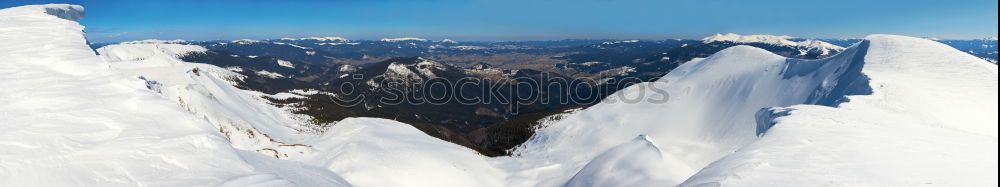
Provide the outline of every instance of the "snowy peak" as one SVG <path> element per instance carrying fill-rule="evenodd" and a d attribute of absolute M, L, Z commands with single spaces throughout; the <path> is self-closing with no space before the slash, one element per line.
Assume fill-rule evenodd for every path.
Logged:
<path fill-rule="evenodd" d="M 401 80 L 422 80 L 436 78 L 438 77 L 437 73 L 450 70 L 451 66 L 427 59 L 419 57 L 415 58 L 400 58 L 390 63 L 383 77 L 389 78 L 393 78 Z"/>
<path fill-rule="evenodd" d="M 613 41 L 603 42 L 600 44 L 607 45 L 611 45 L 625 43 L 636 43 L 641 41 L 639 40 L 623 40 L 619 41 Z"/>
<path fill-rule="evenodd" d="M 717 179 L 734 180 L 731 176 L 741 176 L 767 172 L 744 172 L 733 168 L 780 161 L 783 157 L 765 157 L 769 160 L 734 157 L 730 163 L 713 164 L 761 138 L 785 136 L 789 133 L 782 130 L 789 126 L 809 129 L 812 121 L 831 121 L 835 128 L 851 132 L 863 131 L 869 128 L 839 121 L 900 117 L 899 120 L 866 122 L 857 124 L 913 124 L 915 129 L 934 128 L 950 132 L 955 131 L 986 135 L 979 143 L 995 147 L 996 127 L 996 66 L 940 43 L 927 40 L 900 36 L 874 35 L 834 56 L 817 60 L 788 59 L 762 49 L 746 45 L 731 47 L 706 58 L 685 63 L 657 81 L 635 85 L 605 99 L 610 101 L 642 95 L 648 98 L 661 98 L 650 94 L 661 89 L 670 94 L 666 102 L 602 102 L 538 130 L 532 139 L 518 148 L 516 154 L 529 158 L 538 158 L 570 167 L 594 168 L 594 162 L 605 157 L 606 151 L 628 143 L 638 134 L 648 134 L 654 137 L 669 137 L 655 142 L 662 148 L 664 159 L 676 159 L 680 166 L 667 164 L 672 169 L 714 167 L 722 169 L 701 172 L 709 182 L 695 182 L 690 184 L 708 184 Z M 843 147 L 838 162 L 849 163 L 865 160 L 850 154 L 866 152 L 863 143 L 870 140 L 848 140 L 859 145 Z M 750 157 L 765 156 L 757 153 L 786 151 L 785 146 L 805 141 L 795 134 L 796 139 L 775 141 L 753 148 L 772 147 L 763 151 L 747 151 Z M 868 106 L 864 103 L 874 104 L 878 110 L 852 108 L 863 116 L 845 117 L 828 114 L 842 107 Z M 784 120 L 804 111 L 814 113 L 793 124 L 783 125 Z M 782 178 L 765 178 L 766 183 L 753 180 L 746 184 L 779 184 Z M 854 172 L 850 171 L 827 172 L 817 171 L 808 176 L 815 177 Z M 940 165 L 926 168 L 949 168 L 957 170 L 974 167 L 967 164 L 958 166 Z M 840 141 L 833 137 L 801 135 L 815 140 L 824 139 L 833 144 Z M 907 172 L 885 174 L 886 179 L 904 179 Z M 799 175 L 794 171 L 813 167 L 790 167 L 781 175 Z M 837 154 L 819 150 L 815 152 L 794 152 L 797 154 L 826 155 Z M 788 110 L 760 110 L 788 106 L 796 108 L 786 114 L 779 114 Z M 687 176 L 674 174 L 668 181 L 684 181 Z M 940 173 L 919 168 L 898 166 L 907 170 Z M 901 142 L 913 142 L 904 135 L 897 135 Z M 853 181 L 865 176 L 842 175 Z M 990 161 L 972 157 L 970 163 Z M 912 129 L 903 125 L 885 129 Z M 878 137 L 867 135 L 843 139 Z M 887 159 L 871 161 L 881 163 L 893 161 Z M 934 152 L 922 152 L 918 155 L 934 155 Z M 876 173 L 879 168 L 864 168 Z M 956 139 L 944 138 L 934 140 L 951 141 Z M 912 121 L 923 121 L 924 127 Z M 615 168 L 608 165 L 599 168 Z M 932 162 L 922 160 L 914 163 Z"/>
<path fill-rule="evenodd" d="M 832 58 L 853 61 L 847 64 L 862 64 L 861 73 L 870 79 L 862 84 L 872 90 L 867 94 L 846 94 L 850 100 L 835 107 L 825 107 L 813 105 L 795 105 L 760 111 L 759 115 L 770 128 L 760 139 L 716 161 L 685 181 L 681 186 L 698 186 L 724 184 L 734 186 L 753 186 L 763 184 L 779 184 L 793 186 L 802 186 L 822 182 L 836 185 L 867 186 L 913 186 L 930 184 L 946 186 L 996 186 L 997 156 L 997 66 L 938 42 L 927 39 L 889 35 L 870 35 L 865 41 Z M 765 177 L 775 175 L 794 175 L 794 178 Z M 820 67 L 819 71 L 832 71 L 838 68 Z M 841 57 L 856 49 L 858 54 Z M 917 145 L 911 142 L 928 141 Z"/>
<path fill-rule="evenodd" d="M 708 43 L 719 41 L 724 41 L 742 43 L 760 43 L 783 44 L 792 44 L 792 42 L 787 39 L 795 38 L 790 36 L 784 35 L 780 36 L 770 35 L 740 35 L 733 33 L 728 33 L 726 34 L 716 34 L 702 39 L 703 42 Z"/>
<path fill-rule="evenodd" d="M 443 43 L 458 44 L 459 42 L 454 40 L 448 39 L 444 39 L 439 42 Z"/>
<path fill-rule="evenodd" d="M 843 51 L 845 48 L 822 41 L 809 39 L 800 41 L 792 41 L 795 37 L 784 35 L 780 36 L 770 35 L 740 35 L 732 33 L 726 34 L 716 34 L 702 39 L 703 43 L 722 42 L 745 43 L 760 43 L 783 46 L 788 46 L 801 48 L 805 50 L 814 50 L 819 52 L 823 55 L 826 55 L 835 52 Z"/>
<path fill-rule="evenodd" d="M 494 68 L 494 66 L 486 63 L 484 63 L 480 62 L 475 64 L 471 66 L 470 65 L 470 69 L 475 70 L 484 70 Z"/>
<path fill-rule="evenodd" d="M 244 45 L 257 43 L 261 43 L 264 41 L 249 39 L 241 39 L 237 40 L 234 40 L 229 43 L 232 43 Z"/>
<path fill-rule="evenodd" d="M 119 43 L 122 44 L 182 44 L 189 43 L 185 40 L 178 39 L 174 40 L 167 40 L 151 39 L 148 39 L 144 40 L 131 41 L 123 42 Z"/>
<path fill-rule="evenodd" d="M 312 37 L 300 38 L 297 40 L 312 40 L 321 41 L 340 42 L 349 42 L 350 40 L 346 38 L 342 37 L 335 37 L 328 36 L 324 37 Z M 293 38 L 291 39 L 282 39 L 285 40 L 296 40 Z"/>
<path fill-rule="evenodd" d="M 384 38 L 380 39 L 380 41 L 385 42 L 394 42 L 409 41 L 413 41 L 424 42 L 428 41 L 427 39 L 412 37 L 404 37 L 400 38 Z"/>
<path fill-rule="evenodd" d="M 899 102 L 898 106 L 907 106 L 904 111 L 920 114 L 920 118 L 937 123 L 936 125 L 963 131 L 995 137 L 997 136 L 997 66 L 984 60 L 955 49 L 939 42 L 910 37 L 890 35 L 873 35 L 866 37 L 872 46 L 866 59 L 864 73 L 872 78 L 875 95 L 880 95 L 903 92 L 913 92 L 909 95 L 893 97 L 890 101 Z M 906 79 L 910 81 L 894 81 Z M 907 54 L 902 56 L 896 54 Z"/>
<path fill-rule="evenodd" d="M 96 50 L 106 61 L 111 62 L 150 60 L 156 60 L 156 62 L 169 63 L 175 58 L 194 53 L 203 53 L 209 50 L 201 46 L 183 44 L 183 40 L 177 40 L 167 41 L 151 39 L 149 40 L 127 42 L 123 42 L 119 44 L 105 46 Z"/>

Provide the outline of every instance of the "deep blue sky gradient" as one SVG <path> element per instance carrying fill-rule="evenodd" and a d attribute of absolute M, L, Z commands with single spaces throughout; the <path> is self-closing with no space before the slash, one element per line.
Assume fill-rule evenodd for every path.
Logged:
<path fill-rule="evenodd" d="M 257 39 L 314 36 L 341 36 L 353 39 L 378 39 L 384 37 L 422 37 L 431 39 L 484 40 L 541 40 L 579 38 L 602 39 L 649 39 L 698 38 L 715 33 L 766 34 L 788 35 L 813 38 L 855 38 L 877 33 L 958 39 L 983 38 L 997 35 L 998 17 L 997 0 L 847 0 L 837 1 L 781 0 L 760 1 L 736 0 L 442 0 L 416 1 L 390 0 L 270 0 L 181 0 L 159 1 L 117 0 L 1 0 L 0 8 L 36 3 L 67 3 L 83 5 L 87 12 L 81 23 L 86 26 L 89 40 L 98 42 L 136 40 L 148 38 L 202 40 Z"/>

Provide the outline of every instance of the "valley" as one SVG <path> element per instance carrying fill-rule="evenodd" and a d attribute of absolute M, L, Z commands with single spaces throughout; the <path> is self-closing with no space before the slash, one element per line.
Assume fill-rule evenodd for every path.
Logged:
<path fill-rule="evenodd" d="M 590 106 L 621 89 L 637 83 L 653 81 L 680 65 L 695 58 L 703 58 L 728 47 L 743 45 L 761 47 L 788 57 L 812 59 L 835 55 L 844 48 L 826 43 L 817 47 L 802 45 L 781 37 L 760 35 L 763 39 L 743 39 L 707 38 L 703 40 L 622 41 L 582 40 L 509 42 L 473 42 L 410 40 L 353 41 L 340 37 L 315 37 L 295 39 L 247 40 L 204 42 L 147 40 L 111 45 L 150 44 L 170 44 L 200 46 L 208 50 L 197 53 L 180 54 L 180 60 L 218 66 L 246 77 L 235 83 L 238 88 L 270 94 L 293 94 L 304 91 L 320 93 L 293 97 L 264 97 L 277 106 L 296 106 L 294 113 L 310 115 L 316 124 L 332 124 L 349 117 L 373 117 L 397 120 L 414 126 L 432 136 L 474 149 L 488 156 L 509 155 L 514 147 L 526 141 L 538 127 L 539 120 Z M 425 100 L 432 96 L 457 98 L 456 92 L 467 98 L 493 102 L 462 102 L 453 98 L 432 103 Z M 348 98 L 365 98 L 354 103 L 342 102 Z M 787 43 L 766 43 L 769 38 Z M 404 96 L 393 103 L 383 100 Z M 447 86 L 429 87 L 436 82 Z"/>
<path fill-rule="evenodd" d="M 270 94 L 291 94 L 297 97 L 264 97 L 277 106 L 296 106 L 294 113 L 310 115 L 316 124 L 332 124 L 349 117 L 373 117 L 397 120 L 411 125 L 434 137 L 468 147 L 488 156 L 508 156 L 514 147 L 526 141 L 538 127 L 539 120 L 590 106 L 621 89 L 637 83 L 654 81 L 685 62 L 705 57 L 732 46 L 743 45 L 758 47 L 785 57 L 805 59 L 818 59 L 835 55 L 845 49 L 828 41 L 850 46 L 861 40 L 808 40 L 785 36 L 718 34 L 699 40 L 664 40 L 654 41 L 632 40 L 578 40 L 499 42 L 462 42 L 451 40 L 436 41 L 416 38 L 353 41 L 342 37 L 315 37 L 260 40 L 212 41 L 203 42 L 177 40 L 173 41 L 151 40 L 127 42 L 122 44 L 172 44 L 202 46 L 208 51 L 180 55 L 179 59 L 189 62 L 215 65 L 247 77 L 233 84 L 242 89 Z M 430 96 L 457 98 L 456 93 L 481 100 L 492 99 L 498 102 L 463 102 L 453 99 L 431 102 L 424 101 Z M 351 104 L 342 101 L 348 98 L 366 98 Z M 994 41 L 986 50 L 997 50 Z M 383 102 L 387 98 L 400 98 L 393 102 Z M 428 88 L 436 82 L 442 86 Z M 109 44 L 97 44 L 92 47 L 102 47 Z M 528 98 L 516 102 L 513 98 Z"/>

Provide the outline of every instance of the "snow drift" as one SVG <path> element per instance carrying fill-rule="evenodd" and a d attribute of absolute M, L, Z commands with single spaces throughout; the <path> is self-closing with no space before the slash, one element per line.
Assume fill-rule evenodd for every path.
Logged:
<path fill-rule="evenodd" d="M 493 167 L 487 158 L 470 149 L 432 137 L 407 124 L 386 119 L 364 118 L 347 118 L 328 129 L 328 133 L 311 141 L 306 143 L 321 151 L 314 154 L 309 154 L 291 159 L 326 167 L 342 176 L 354 185 L 363 186 L 479 186 L 483 187 L 498 186 L 505 186 L 504 172 Z"/>
<path fill-rule="evenodd" d="M 681 182 L 672 180 L 685 178 L 695 172 L 689 168 L 675 166 L 684 164 L 680 161 L 670 157 L 663 157 L 662 152 L 649 136 L 641 135 L 631 141 L 614 147 L 602 153 L 590 161 L 585 167 L 575 174 L 565 186 L 646 186 L 656 184 L 676 184 Z"/>

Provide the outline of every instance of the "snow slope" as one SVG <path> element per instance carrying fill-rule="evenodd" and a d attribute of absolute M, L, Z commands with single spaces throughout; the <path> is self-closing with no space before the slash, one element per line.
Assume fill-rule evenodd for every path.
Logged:
<path fill-rule="evenodd" d="M 324 135 L 306 143 L 321 152 L 292 157 L 290 159 L 325 167 L 341 175 L 353 184 L 359 186 L 480 186 L 484 187 L 495 186 L 506 186 L 504 180 L 505 172 L 495 168 L 487 161 L 488 157 L 481 155 L 470 149 L 429 136 L 410 125 L 386 119 L 364 118 L 347 118 L 333 126 Z"/>
<path fill-rule="evenodd" d="M 297 184 L 301 185 L 348 186 L 345 181 L 329 170 L 272 159 L 259 159 L 260 155 L 235 149 L 208 122 L 191 114 L 147 89 L 144 81 L 109 71 L 106 64 L 88 47 L 83 35 L 83 27 L 76 22 L 83 14 L 83 8 L 75 5 L 34 5 L 0 10 L 0 60 L 0 86 L 0 136 L 0 186 L 218 186 L 251 184 L 268 186 Z"/>
<path fill-rule="evenodd" d="M 922 39 L 897 36 L 876 35 L 865 38 L 871 43 L 863 73 L 872 78 L 873 95 L 850 96 L 850 101 L 835 108 L 815 105 L 797 105 L 775 110 L 789 112 L 763 121 L 773 121 L 774 125 L 760 140 L 712 164 L 687 181 L 683 186 L 721 185 L 732 186 L 768 186 L 779 185 L 802 186 L 823 184 L 829 186 L 906 186 L 929 185 L 952 186 L 997 186 L 997 70 L 996 66 L 936 42 Z"/>
<path fill-rule="evenodd" d="M 688 168 L 674 166 L 684 164 L 680 161 L 669 157 L 663 157 L 662 152 L 649 136 L 641 135 L 631 141 L 622 144 L 608 150 L 591 160 L 585 167 L 575 174 L 565 186 L 643 186 L 655 184 L 676 184 L 680 182 L 671 180 L 682 179 L 696 172 Z"/>
<path fill-rule="evenodd" d="M 154 89 L 165 97 L 175 100 L 186 109 L 206 119 L 219 129 L 232 143 L 235 148 L 262 153 L 270 157 L 293 161 L 299 164 L 322 168 L 340 174 L 353 185 L 366 186 L 503 186 L 503 173 L 492 166 L 485 157 L 467 148 L 431 137 L 411 126 L 391 120 L 360 118 L 349 118 L 334 124 L 311 124 L 308 116 L 297 115 L 270 105 L 259 97 L 275 97 L 256 92 L 240 90 L 223 80 L 233 72 L 212 65 L 184 62 L 176 57 L 181 54 L 171 52 L 192 47 L 185 45 L 163 44 L 142 44 L 122 43 L 97 49 L 114 70 L 141 77 L 151 82 L 156 82 Z M 138 60 L 116 61 L 124 55 Z M 192 69 L 198 69 L 200 73 L 194 73 Z"/>
<path fill-rule="evenodd" d="M 795 65 L 784 58 L 761 49 L 745 46 L 736 46 L 719 52 L 705 59 L 689 62 L 663 77 L 660 81 L 641 84 L 624 89 L 600 103 L 564 120 L 537 131 L 534 137 L 517 149 L 516 153 L 531 160 L 547 160 L 542 163 L 564 168 L 550 173 L 539 174 L 553 176 L 552 182 L 565 181 L 560 177 L 568 177 L 601 150 L 605 150 L 628 141 L 640 134 L 645 134 L 655 139 L 663 152 L 663 157 L 681 160 L 683 164 L 671 165 L 677 170 L 697 170 L 756 139 L 755 113 L 762 108 L 808 103 L 813 104 L 835 100 L 827 97 L 843 78 L 854 79 L 844 76 L 852 71 L 834 71 L 838 69 L 849 69 L 860 62 L 852 62 L 864 49 L 853 48 L 831 58 L 800 65 Z M 643 102 L 622 102 L 627 98 L 641 98 Z M 683 178 L 675 178 L 671 181 L 683 181 Z M 655 102 L 667 98 L 666 102 Z"/>
<path fill-rule="evenodd" d="M 668 169 L 682 171 L 690 169 L 702 171 L 686 184 L 728 184 L 758 173 L 750 168 L 771 172 L 749 182 L 734 185 L 786 184 L 787 176 L 814 175 L 799 181 L 801 185 L 834 182 L 844 185 L 909 185 L 907 177 L 947 184 L 992 184 L 988 176 L 996 173 L 996 124 L 996 67 L 976 58 L 932 41 L 896 36 L 873 36 L 831 58 L 816 60 L 787 59 L 757 48 L 742 46 L 732 47 L 704 59 L 686 63 L 656 82 L 641 84 L 625 89 L 601 103 L 539 130 L 535 136 L 516 150 L 521 159 L 511 161 L 517 170 L 532 171 L 514 173 L 511 178 L 538 179 L 536 185 L 550 186 L 559 185 L 576 174 L 604 150 L 628 144 L 633 137 L 644 134 L 654 138 L 665 160 L 679 159 L 680 164 L 667 165 Z M 827 108 L 831 110 L 847 110 L 873 118 L 885 116 L 878 124 L 911 124 L 876 128 L 852 115 L 832 115 L 827 111 L 806 112 L 798 108 Z M 824 168 L 824 161 L 786 160 L 790 158 L 806 159 L 822 155 L 842 163 L 886 162 L 882 165 L 853 164 L 840 168 Z M 850 133 L 830 133 L 811 121 L 829 121 L 846 126 Z M 659 99 L 656 89 L 665 89 L 670 101 L 664 103 L 646 102 L 631 103 L 621 102 L 625 98 Z M 871 98 L 862 102 L 879 103 L 889 109 L 853 109 L 854 99 Z M 768 127 L 804 129 L 801 134 L 786 131 L 787 137 L 776 137 L 772 140 Z M 808 139 L 826 139 L 825 146 L 795 149 L 792 145 L 808 144 Z M 890 158 L 910 154 L 943 155 L 951 161 L 936 161 L 931 157 L 907 156 L 912 160 Z M 866 178 L 864 172 L 877 173 L 889 168 L 897 173 L 881 174 L 887 178 Z M 977 174 L 960 177 L 953 173 L 958 168 L 965 168 Z M 852 96 L 845 109 L 832 108 L 846 101 L 847 95 L 873 95 L 869 96 Z M 780 169 L 770 170 L 769 161 L 784 163 Z M 880 140 L 896 140 L 872 147 L 866 143 Z M 684 175 L 673 175 L 666 181 L 685 181 Z M 782 127 L 785 118 L 802 124 Z M 919 161 L 928 167 L 906 165 L 907 161 Z M 763 142 L 779 142 L 770 144 L 756 143 L 759 134 L 764 134 Z M 969 143 L 969 147 L 945 147 L 956 143 Z M 909 145 L 905 142 L 938 143 L 931 145 Z M 842 178 L 821 178 L 840 173 Z M 631 162 L 647 163 L 652 161 L 637 159 Z M 764 154 L 765 150 L 785 153 Z M 777 124 L 770 124 L 771 118 L 777 118 Z M 989 168 L 970 163 L 985 163 Z M 791 109 L 775 108 L 794 105 Z M 942 134 L 923 137 L 934 132 Z M 819 127 L 800 127 L 807 124 Z M 758 180 L 772 183 L 754 183 Z"/>
<path fill-rule="evenodd" d="M 127 42 L 102 47 L 96 50 L 113 70 L 136 77 L 140 77 L 147 82 L 147 86 L 169 100 L 175 101 L 178 105 L 211 122 L 226 137 L 231 141 L 233 146 L 245 150 L 261 152 L 278 157 L 285 157 L 289 154 L 312 151 L 307 147 L 299 145 L 300 138 L 296 134 L 313 134 L 318 133 L 317 127 L 322 125 L 309 123 L 310 117 L 292 113 L 268 104 L 261 96 L 266 94 L 241 90 L 232 85 L 242 80 L 244 76 L 213 65 L 183 62 L 177 58 L 190 53 L 202 53 L 208 50 L 200 46 L 166 43 L 145 43 Z"/>

